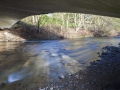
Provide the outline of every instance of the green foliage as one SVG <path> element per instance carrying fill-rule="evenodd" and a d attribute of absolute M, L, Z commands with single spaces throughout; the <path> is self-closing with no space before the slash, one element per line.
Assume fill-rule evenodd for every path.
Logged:
<path fill-rule="evenodd" d="M 42 15 L 40 18 L 40 21 L 39 22 L 40 26 L 43 26 L 51 24 L 52 25 L 62 25 L 62 21 L 54 16 L 50 17 L 45 14 L 46 15 Z"/>
<path fill-rule="evenodd" d="M 87 30 L 98 31 L 113 30 L 120 31 L 120 19 L 118 18 L 108 17 L 95 15 L 87 14 L 71 13 L 53 13 L 52 16 L 48 16 L 47 14 L 41 15 L 38 15 L 34 16 L 34 21 L 32 16 L 31 16 L 24 19 L 22 21 L 30 25 L 37 25 L 39 24 L 40 27 L 48 25 L 61 26 L 67 29 L 68 28 L 74 28 L 72 29 L 78 28 L 78 30 L 86 29 Z M 36 24 L 36 19 L 36 17 L 38 21 L 37 22 L 38 24 Z M 39 16 L 39 18 L 37 17 Z"/>
<path fill-rule="evenodd" d="M 40 27 L 41 26 L 45 25 L 49 18 L 48 19 L 47 15 L 42 15 L 40 18 L 39 25 L 40 23 Z"/>

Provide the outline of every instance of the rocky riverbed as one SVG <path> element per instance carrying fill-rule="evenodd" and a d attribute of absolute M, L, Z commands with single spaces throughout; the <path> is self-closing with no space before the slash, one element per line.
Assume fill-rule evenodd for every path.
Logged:
<path fill-rule="evenodd" d="M 61 77 L 59 82 L 54 82 L 47 84 L 49 85 L 44 86 L 44 88 L 40 87 L 39 86 L 39 90 L 120 90 L 120 43 L 118 47 L 114 46 L 106 46 L 102 48 L 102 53 L 98 53 L 101 58 L 101 59 L 90 63 L 92 64 L 86 68 L 86 69 L 75 74 L 68 74 L 64 77 Z"/>

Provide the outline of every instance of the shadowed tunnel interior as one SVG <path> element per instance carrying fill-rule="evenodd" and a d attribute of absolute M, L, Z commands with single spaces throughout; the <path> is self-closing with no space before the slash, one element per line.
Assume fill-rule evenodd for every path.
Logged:
<path fill-rule="evenodd" d="M 0 28 L 9 28 L 13 25 L 18 21 L 23 18 L 31 15 L 35 15 L 47 13 L 62 12 L 70 12 L 81 13 L 92 14 L 103 15 L 116 17 L 120 17 L 120 11 L 119 13 L 120 7 L 120 2 L 119 0 L 113 1 L 115 0 L 43 0 L 24 0 L 1 0 L 0 5 Z"/>

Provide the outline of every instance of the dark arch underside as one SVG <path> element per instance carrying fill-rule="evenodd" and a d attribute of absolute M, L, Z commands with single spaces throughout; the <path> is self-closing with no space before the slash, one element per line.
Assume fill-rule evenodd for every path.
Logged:
<path fill-rule="evenodd" d="M 1 0 L 0 3 L 0 28 L 9 28 L 19 20 L 27 16 L 39 14 L 49 13 L 58 12 L 69 12 L 82 13 L 91 14 L 102 15 L 116 17 L 120 17 L 120 1 L 118 0 Z"/>

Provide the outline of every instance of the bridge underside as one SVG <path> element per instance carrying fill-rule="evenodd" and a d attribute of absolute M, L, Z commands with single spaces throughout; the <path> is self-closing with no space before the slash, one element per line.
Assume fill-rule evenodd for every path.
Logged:
<path fill-rule="evenodd" d="M 80 13 L 93 14 L 109 16 L 116 17 L 120 17 L 120 0 L 1 0 L 0 3 L 0 28 L 9 28 L 13 25 L 18 21 L 23 18 L 27 16 L 39 14 L 49 13 L 58 12 L 71 12 Z"/>

